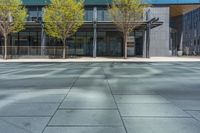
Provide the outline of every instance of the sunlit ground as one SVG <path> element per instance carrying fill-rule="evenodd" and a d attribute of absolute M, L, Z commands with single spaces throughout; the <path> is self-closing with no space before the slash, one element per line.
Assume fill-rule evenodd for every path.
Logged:
<path fill-rule="evenodd" d="M 193 63 L 188 63 L 48 63 L 4 63 L 0 64 L 0 133 L 200 133 L 200 63 Z"/>

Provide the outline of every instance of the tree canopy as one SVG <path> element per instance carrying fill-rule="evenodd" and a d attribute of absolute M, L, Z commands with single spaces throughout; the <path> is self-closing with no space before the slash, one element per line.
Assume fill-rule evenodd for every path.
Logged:
<path fill-rule="evenodd" d="M 45 28 L 47 33 L 48 34 L 53 37 L 64 40 L 78 30 L 83 23 L 84 21 L 84 10 L 83 1 L 76 2 L 78 1 L 75 0 L 52 0 L 51 4 L 45 8 L 44 15 Z"/>
<path fill-rule="evenodd" d="M 22 5 L 22 1 L 20 0 L 0 0 L 0 33 L 4 36 L 9 34 L 13 32 L 18 32 L 24 29 L 25 27 L 26 19 L 28 15 L 26 10 Z"/>
<path fill-rule="evenodd" d="M 81 0 L 80 1 L 74 0 L 52 0 L 50 5 L 45 8 L 44 13 L 44 17 L 45 29 L 48 35 L 62 40 L 63 44 L 63 58 L 65 58 L 66 54 L 66 39 L 75 33 L 81 26 L 84 22 L 84 2 Z"/>
<path fill-rule="evenodd" d="M 142 0 L 113 0 L 113 2 L 109 9 L 109 12 L 113 22 L 117 26 L 118 30 L 122 32 L 123 33 L 124 43 L 124 57 L 127 58 L 127 39 L 130 33 L 139 25 L 140 25 L 140 22 L 143 21 L 143 13 L 145 6 Z"/>
<path fill-rule="evenodd" d="M 4 54 L 4 58 L 7 59 L 7 37 L 10 33 L 22 31 L 25 27 L 26 19 L 28 15 L 27 16 L 27 11 L 22 5 L 22 1 L 20 0 L 0 0 L 0 33 L 4 38 L 4 43 L 5 47 Z"/>

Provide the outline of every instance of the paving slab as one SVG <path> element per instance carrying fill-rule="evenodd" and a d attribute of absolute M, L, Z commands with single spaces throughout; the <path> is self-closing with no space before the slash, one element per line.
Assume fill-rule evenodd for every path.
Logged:
<path fill-rule="evenodd" d="M 53 115 L 56 110 L 57 109 L 59 104 L 57 103 L 23 103 L 19 104 L 7 103 L 7 105 L 1 106 L 0 109 L 0 116 L 4 116 L 2 117 L 9 116 L 49 116 Z"/>
<path fill-rule="evenodd" d="M 128 68 L 122 67 L 120 68 L 104 68 L 105 74 L 108 75 L 112 76 L 113 75 L 139 75 L 145 73 L 149 72 L 147 71 L 149 70 L 144 67 L 138 68 Z"/>
<path fill-rule="evenodd" d="M 45 133 L 126 133 L 124 127 L 47 127 L 44 132 Z"/>
<path fill-rule="evenodd" d="M 169 88 L 167 89 L 159 90 L 161 91 L 157 92 L 168 99 L 173 100 L 171 101 L 176 100 L 200 100 L 199 94 L 200 96 L 200 90 L 198 89 L 200 85 L 199 83 L 196 83 L 199 81 L 195 81 L 193 80 L 194 83 L 189 83 L 192 85 L 189 85 L 189 86 L 182 83 L 182 85 L 178 85 L 181 87 L 178 87 L 174 85 L 174 87 L 170 89 Z M 185 80 L 184 82 L 186 82 Z"/>
<path fill-rule="evenodd" d="M 107 87 L 107 81 L 105 79 L 97 78 L 79 78 L 76 82 L 74 86 L 75 87 L 87 87 L 91 86 L 96 87 Z"/>
<path fill-rule="evenodd" d="M 21 94 L 12 95 L 5 100 L 2 101 L 10 101 L 16 103 L 58 103 L 62 102 L 63 98 L 64 100 L 65 94 L 60 95 L 62 94 L 57 95 L 59 94 L 50 94 L 34 93 L 30 94 L 29 92 L 29 94 L 25 93 L 21 93 Z"/>
<path fill-rule="evenodd" d="M 65 68 L 67 69 L 60 71 L 54 74 L 57 75 L 67 75 L 65 76 L 72 75 L 80 75 L 82 73 L 83 69 L 75 68 L 77 69 L 69 68 L 71 69 L 67 68 L 69 69 Z"/>
<path fill-rule="evenodd" d="M 70 95 L 74 95 L 87 94 L 89 95 L 90 94 L 98 95 L 98 93 L 101 94 L 101 93 L 111 95 L 111 93 L 110 89 L 106 86 L 91 86 L 87 85 L 89 86 L 79 87 L 72 87 L 72 88 L 69 93 Z"/>
<path fill-rule="evenodd" d="M 122 116 L 152 116 L 157 117 L 155 116 L 164 117 L 188 117 L 190 116 L 179 108 L 171 104 L 118 104 L 119 109 Z"/>
<path fill-rule="evenodd" d="M 158 95 L 114 95 L 114 97 L 117 103 L 168 103 L 170 102 L 163 97 Z"/>
<path fill-rule="evenodd" d="M 3 133 L 42 133 L 42 132 L 47 124 L 50 118 L 51 117 L 0 117 L 0 132 Z"/>
<path fill-rule="evenodd" d="M 104 71 L 102 67 L 91 67 L 89 68 L 84 68 L 81 74 L 82 75 L 104 75 Z"/>
<path fill-rule="evenodd" d="M 142 93 L 142 90 L 145 90 L 149 91 L 147 90 L 151 88 L 148 86 L 152 85 L 144 82 L 143 81 L 141 78 L 111 78 L 109 79 L 108 80 L 109 84 L 112 90 L 112 91 L 117 90 L 137 90 L 139 91 L 140 89 Z"/>
<path fill-rule="evenodd" d="M 5 89 L 1 89 L 0 94 L 1 95 L 12 95 L 10 96 L 15 95 L 13 96 L 18 95 L 25 94 L 29 95 L 31 94 L 38 93 L 44 95 L 52 95 L 50 94 L 61 95 L 66 94 L 68 93 L 70 89 L 69 88 L 57 89 L 43 89 L 39 90 L 36 88 L 26 87 L 28 88 L 20 88 L 22 89 L 18 88 L 13 88 Z"/>
<path fill-rule="evenodd" d="M 16 79 L 11 80 L 13 79 L 4 80 L 0 82 L 1 86 L 1 89 L 4 90 L 4 89 L 6 90 L 12 88 L 10 89 L 25 88 L 34 88 L 35 90 L 50 89 L 67 89 L 72 85 L 75 80 L 75 78 L 44 78 L 33 78 L 21 79 L 17 79 L 16 75 L 15 77 Z"/>
<path fill-rule="evenodd" d="M 27 70 L 25 69 L 24 71 L 13 74 L 16 75 L 39 75 L 46 74 L 53 71 L 54 70 L 39 70 L 41 69 L 35 70 Z"/>
<path fill-rule="evenodd" d="M 140 117 L 136 118 L 124 118 L 125 125 L 128 132 L 129 133 L 199 133 L 200 129 L 200 123 L 197 121 L 191 118 L 153 118 L 155 117 L 149 118 L 143 118 Z"/>
<path fill-rule="evenodd" d="M 103 92 L 98 92 L 100 91 L 94 92 L 95 91 L 89 92 L 89 91 L 86 93 L 81 93 L 83 92 L 78 93 L 74 94 L 76 93 L 71 94 L 70 92 L 62 104 L 60 108 L 71 109 L 117 109 L 117 107 L 114 100 L 113 96 L 111 94 Z"/>
<path fill-rule="evenodd" d="M 199 87 L 200 85 L 199 80 L 200 72 L 199 63 L 137 63 L 93 63 L 90 62 L 86 63 L 20 63 L 0 64 L 0 133 L 42 133 L 41 131 L 46 125 L 49 118 L 55 113 L 50 123 L 46 128 L 45 133 L 125 133 L 125 129 L 123 126 L 120 115 L 121 114 L 129 133 L 199 133 L 199 121 L 200 94 Z M 58 106 L 66 94 L 67 96 L 59 109 Z M 115 99 L 118 105 L 118 109 L 112 95 L 115 95 Z M 2 122 L 1 118 L 6 118 Z M 79 77 L 77 81 L 73 82 Z"/>
<path fill-rule="evenodd" d="M 176 104 L 178 107 L 184 110 L 199 110 L 200 112 L 200 100 L 173 100 L 172 103 Z"/>
<path fill-rule="evenodd" d="M 80 78 L 98 78 L 105 79 L 105 77 L 103 69 L 100 67 L 93 67 L 89 68 L 84 68 L 82 73 L 80 74 Z"/>
<path fill-rule="evenodd" d="M 155 90 L 147 89 L 140 89 L 126 88 L 122 87 L 121 89 L 114 89 L 110 90 L 112 91 L 112 94 L 117 95 L 156 95 L 157 93 L 153 91 Z"/>
<path fill-rule="evenodd" d="M 122 126 L 122 120 L 121 122 L 120 116 L 117 110 L 58 110 L 51 120 L 49 125 L 60 126 Z"/>

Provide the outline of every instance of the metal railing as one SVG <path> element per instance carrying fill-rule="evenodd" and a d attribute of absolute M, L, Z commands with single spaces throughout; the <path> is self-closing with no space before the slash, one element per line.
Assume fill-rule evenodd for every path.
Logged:
<path fill-rule="evenodd" d="M 43 46 L 45 47 L 39 46 L 8 46 L 7 49 L 7 54 L 8 58 L 13 58 L 23 56 L 38 56 L 52 58 L 62 58 L 63 56 L 63 46 Z M 69 57 L 81 55 L 84 55 L 84 50 L 82 49 L 76 49 L 70 48 L 69 50 L 66 46 L 66 58 L 67 56 Z M 4 56 L 5 47 L 4 46 L 0 46 L 0 55 Z"/>

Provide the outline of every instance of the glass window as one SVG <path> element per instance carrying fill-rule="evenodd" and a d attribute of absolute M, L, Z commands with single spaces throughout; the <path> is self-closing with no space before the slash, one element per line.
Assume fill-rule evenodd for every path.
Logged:
<path fill-rule="evenodd" d="M 111 21 L 111 16 L 109 14 L 108 10 L 104 8 L 99 8 L 97 12 L 98 17 L 98 21 Z"/>
<path fill-rule="evenodd" d="M 97 12 L 97 20 L 100 21 L 104 21 L 104 9 L 99 9 Z"/>
<path fill-rule="evenodd" d="M 110 15 L 108 11 L 109 10 L 104 10 L 104 17 L 105 21 L 111 21 L 112 20 Z"/>
<path fill-rule="evenodd" d="M 85 20 L 88 21 L 93 21 L 93 10 L 91 9 L 86 9 L 85 12 Z"/>
<path fill-rule="evenodd" d="M 13 35 L 12 33 L 12 44 L 10 45 L 14 46 L 18 46 L 18 33 L 14 33 Z"/>
<path fill-rule="evenodd" d="M 42 16 L 42 12 L 40 11 L 29 11 L 29 16 L 28 21 L 34 21 L 41 20 Z"/>
<path fill-rule="evenodd" d="M 20 32 L 19 35 L 19 45 L 22 46 L 29 46 L 30 45 L 29 42 L 29 32 Z"/>
<path fill-rule="evenodd" d="M 42 18 L 42 7 L 28 7 L 28 12 L 29 14 L 28 21 L 35 21 L 43 19 Z"/>
<path fill-rule="evenodd" d="M 30 32 L 30 46 L 37 46 L 38 45 L 38 41 L 37 32 Z"/>

